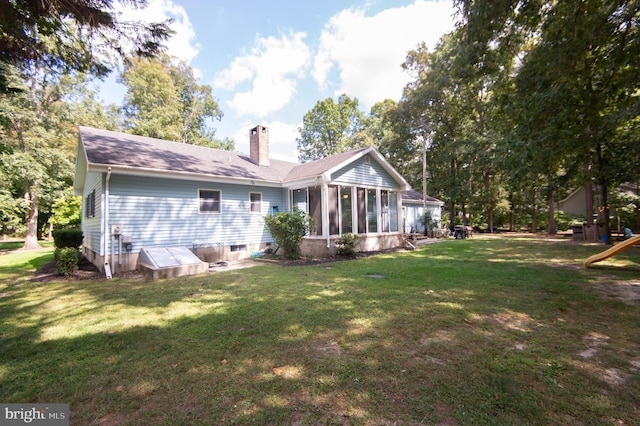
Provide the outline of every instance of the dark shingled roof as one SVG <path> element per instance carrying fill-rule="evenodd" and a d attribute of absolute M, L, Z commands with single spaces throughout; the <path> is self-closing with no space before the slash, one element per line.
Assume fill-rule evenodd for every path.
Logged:
<path fill-rule="evenodd" d="M 89 166 L 108 167 L 154 172 L 183 173 L 215 178 L 233 178 L 282 183 L 295 181 L 320 175 L 372 149 L 368 146 L 303 164 L 271 159 L 269 166 L 259 166 L 251 161 L 249 156 L 233 152 L 188 144 L 81 126 L 79 129 L 80 137 Z M 421 194 L 416 191 L 403 191 L 403 199 L 407 199 L 406 192 L 414 195 L 417 202 L 422 200 Z M 439 201 L 429 196 L 428 201 Z"/>
<path fill-rule="evenodd" d="M 117 132 L 85 127 L 80 127 L 80 137 L 86 153 L 89 164 L 163 171 L 191 173 L 210 176 L 252 179 L 282 182 L 291 171 L 300 164 L 296 163 L 270 159 L 270 167 L 259 166 L 252 162 L 248 156 L 228 151 Z"/>
<path fill-rule="evenodd" d="M 417 191 L 412 189 L 410 190 L 405 190 L 401 191 L 401 194 L 402 200 L 420 202 L 424 201 L 423 200 L 423 194 Z M 430 202 L 441 202 L 441 201 L 437 199 L 427 195 L 427 201 Z"/>

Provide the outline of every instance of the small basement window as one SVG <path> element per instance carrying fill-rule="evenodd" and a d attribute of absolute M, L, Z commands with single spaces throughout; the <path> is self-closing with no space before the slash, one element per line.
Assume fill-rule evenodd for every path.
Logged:
<path fill-rule="evenodd" d="M 246 251 L 247 247 L 246 243 L 242 245 L 232 245 L 230 246 L 230 250 L 231 252 Z"/>

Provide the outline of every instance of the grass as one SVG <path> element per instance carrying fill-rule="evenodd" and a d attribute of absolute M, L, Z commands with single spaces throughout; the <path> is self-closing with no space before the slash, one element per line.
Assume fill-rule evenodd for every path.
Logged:
<path fill-rule="evenodd" d="M 33 262 L 15 253 L 0 255 L 0 402 L 58 402 L 71 404 L 71 424 L 301 424 L 372 425 L 387 424 L 512 425 L 529 424 L 637 424 L 640 417 L 640 304 L 617 296 L 639 285 L 640 250 L 634 248 L 586 270 L 579 267 L 584 259 L 604 247 L 543 239 L 475 237 L 469 240 L 441 242 L 415 251 L 385 254 L 358 260 L 301 267 L 260 266 L 203 276 L 151 282 L 137 282 L 124 279 L 38 283 L 24 279 L 43 254 L 32 252 Z"/>

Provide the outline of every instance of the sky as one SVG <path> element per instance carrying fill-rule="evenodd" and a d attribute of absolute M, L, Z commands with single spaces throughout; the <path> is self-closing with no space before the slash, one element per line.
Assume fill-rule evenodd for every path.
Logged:
<path fill-rule="evenodd" d="M 403 88 L 413 77 L 401 68 L 408 52 L 424 41 L 431 51 L 442 35 L 453 30 L 455 13 L 451 0 L 274 0 L 270 1 L 248 0 L 149 0 L 145 10 L 134 10 L 118 6 L 117 10 L 121 20 L 140 20 L 156 22 L 171 18 L 175 34 L 167 44 L 169 54 L 187 62 L 200 78 L 200 83 L 209 85 L 224 114 L 222 120 L 212 122 L 218 138 L 233 138 L 238 152 L 249 153 L 249 130 L 257 125 L 268 126 L 271 158 L 297 162 L 297 139 L 304 115 L 320 101 L 331 97 L 335 99 L 343 93 L 358 100 L 361 112 L 368 113 L 373 105 L 386 99 L 400 100 Z M 126 89 L 116 82 L 116 73 L 100 86 L 100 95 L 105 103 L 121 104 Z"/>

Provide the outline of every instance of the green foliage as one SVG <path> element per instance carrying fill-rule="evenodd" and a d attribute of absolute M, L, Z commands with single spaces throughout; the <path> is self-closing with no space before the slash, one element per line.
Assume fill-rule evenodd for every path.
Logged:
<path fill-rule="evenodd" d="M 432 236 L 432 231 L 436 229 L 438 227 L 438 223 L 437 221 L 433 219 L 431 210 L 427 209 L 424 213 L 421 219 L 423 226 L 424 224 L 425 230 L 425 235 L 430 236 Z"/>
<path fill-rule="evenodd" d="M 72 191 L 70 187 L 66 192 L 64 197 L 60 198 L 52 207 L 52 215 L 49 221 L 53 226 L 62 227 L 76 227 L 80 225 L 81 221 L 82 201 L 82 197 L 72 195 Z"/>
<path fill-rule="evenodd" d="M 56 264 L 56 269 L 59 274 L 67 277 L 72 276 L 75 271 L 78 270 L 78 265 L 80 257 L 80 252 L 77 248 L 71 247 L 66 247 L 62 248 L 56 248 L 54 253 L 54 257 Z"/>
<path fill-rule="evenodd" d="M 21 228 L 22 214 L 22 210 L 20 204 L 20 200 L 13 197 L 10 191 L 4 188 L 0 189 L 0 234 L 12 234 L 17 232 Z"/>
<path fill-rule="evenodd" d="M 207 124 L 212 119 L 220 120 L 223 114 L 212 94 L 211 86 L 198 84 L 191 67 L 184 62 L 174 63 L 168 56 L 164 55 L 157 59 L 133 58 L 119 79 L 127 88 L 123 110 L 126 125 L 133 134 L 229 150 L 235 149 L 232 140 L 216 140 L 215 130 Z"/>
<path fill-rule="evenodd" d="M 146 56 L 154 55 L 162 48 L 161 44 L 172 34 L 167 22 L 146 24 L 139 22 L 120 22 L 111 1 L 92 2 L 77 0 L 52 0 L 45 2 L 17 1 L 3 2 L 0 18 L 0 61 L 4 64 L 17 65 L 23 67 L 37 67 L 45 64 L 59 75 L 72 71 L 89 72 L 96 75 L 103 76 L 107 74 L 112 65 L 110 53 L 122 54 L 127 49 Z M 14 87 L 8 80 L 5 70 L 0 66 L 0 92 L 11 92 Z M 146 6 L 146 0 L 131 0 L 127 2 L 134 8 Z"/>
<path fill-rule="evenodd" d="M 353 233 L 347 233 L 342 235 L 338 238 L 333 241 L 337 247 L 337 254 L 342 256 L 346 256 L 350 257 L 355 256 L 356 251 L 355 249 L 358 242 L 360 238 L 357 234 Z"/>
<path fill-rule="evenodd" d="M 344 93 L 338 99 L 337 103 L 331 98 L 317 102 L 313 109 L 306 114 L 303 119 L 303 126 L 299 128 L 300 138 L 296 139 L 299 153 L 299 161 L 304 162 L 316 160 L 363 146 L 356 136 L 361 135 L 363 115 L 359 109 L 357 98 L 352 99 Z"/>
<path fill-rule="evenodd" d="M 78 248 L 82 245 L 83 239 L 83 235 L 81 229 L 57 229 L 52 232 L 54 240 L 55 247 L 60 249 L 65 248 Z"/>
<path fill-rule="evenodd" d="M 285 256 L 289 259 L 299 259 L 301 256 L 301 244 L 305 236 L 310 230 L 312 226 L 312 218 L 302 210 L 295 209 L 291 212 L 280 212 L 272 216 L 267 216 L 264 218 L 265 228 L 271 235 L 274 239 L 279 247 L 284 250 Z"/>

